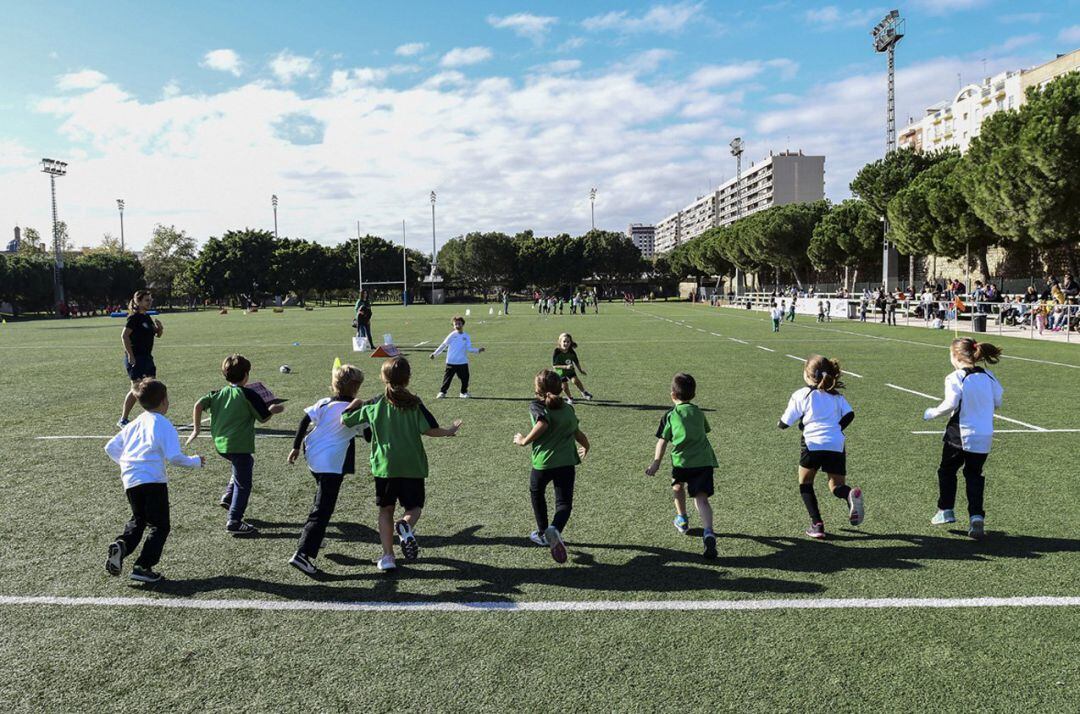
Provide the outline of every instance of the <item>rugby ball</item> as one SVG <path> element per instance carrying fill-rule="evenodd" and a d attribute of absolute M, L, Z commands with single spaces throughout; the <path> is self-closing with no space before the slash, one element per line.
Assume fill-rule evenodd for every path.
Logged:
<path fill-rule="evenodd" d="M 288 364 L 280 366 L 279 371 L 284 374 L 288 374 L 291 373 L 291 368 Z"/>

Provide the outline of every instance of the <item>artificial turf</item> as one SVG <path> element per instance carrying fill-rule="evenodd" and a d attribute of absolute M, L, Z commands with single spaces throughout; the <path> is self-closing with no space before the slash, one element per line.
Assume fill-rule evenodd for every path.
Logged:
<path fill-rule="evenodd" d="M 1072 476 L 1080 453 L 1080 433 L 1001 433 L 987 466 L 987 539 L 973 543 L 963 533 L 963 488 L 955 527 L 932 527 L 940 440 L 919 417 L 931 401 L 884 385 L 941 395 L 950 333 L 841 321 L 820 325 L 803 316 L 774 335 L 763 313 L 684 304 L 601 304 L 601 314 L 542 316 L 516 302 L 509 317 L 487 314 L 489 306 L 377 307 L 372 331 L 391 334 L 413 363 L 413 387 L 440 421 L 465 420 L 457 438 L 425 441 L 431 465 L 427 504 L 418 531 L 422 558 L 388 577 L 377 572 L 374 491 L 365 467 L 347 479 L 319 561 L 327 576 L 315 582 L 286 565 L 315 489 L 304 466 L 284 463 L 301 408 L 326 395 L 333 358 L 356 362 L 369 376 L 360 394 L 376 394 L 378 361 L 350 351 L 349 310 L 167 314 L 155 352 L 160 378 L 169 385 L 173 423 L 188 424 L 193 401 L 220 384 L 219 361 L 236 350 L 254 362 L 253 375 L 290 400 L 285 413 L 261 428 L 248 519 L 262 531 L 256 540 L 230 539 L 216 501 L 228 479 L 228 466 L 202 438 L 193 451 L 211 457 L 204 471 L 171 470 L 172 531 L 160 567 L 169 580 L 149 588 L 104 574 L 104 550 L 128 517 L 117 469 L 101 450 L 105 439 L 39 440 L 39 436 L 112 434 L 127 382 L 121 368 L 120 321 L 104 318 L 0 325 L 0 449 L 0 595 L 31 595 L 419 602 L 955 597 L 1080 594 L 1080 487 Z M 203 611 L 94 607 L 7 606 L 0 609 L 0 691 L 16 710 L 182 709 L 331 710 L 593 709 L 598 710 L 1017 710 L 1075 711 L 1080 705 L 1080 623 L 1077 608 L 724 612 L 376 613 Z M 547 361 L 560 331 L 572 332 L 595 400 L 575 406 L 594 451 L 579 468 L 573 515 L 565 534 L 572 559 L 562 567 L 529 541 L 528 453 L 510 442 L 515 432 L 527 430 L 532 377 Z M 801 535 L 806 519 L 795 480 L 799 437 L 774 427 L 789 395 L 801 385 L 800 358 L 815 352 L 841 359 L 856 420 L 848 430 L 849 482 L 864 488 L 868 520 L 858 529 L 847 526 L 843 504 L 817 485 L 829 539 L 816 543 Z M 668 466 L 652 479 L 644 475 L 675 371 L 693 373 L 719 461 L 714 501 L 720 558 L 703 561 L 699 539 L 679 535 L 672 526 Z M 1010 356 L 993 368 L 1005 387 L 1004 416 L 1047 429 L 1080 428 L 1080 347 L 990 336 Z M 472 309 L 466 328 L 487 352 L 472 358 L 472 400 L 434 400 L 443 366 L 426 358 L 465 307 Z"/>

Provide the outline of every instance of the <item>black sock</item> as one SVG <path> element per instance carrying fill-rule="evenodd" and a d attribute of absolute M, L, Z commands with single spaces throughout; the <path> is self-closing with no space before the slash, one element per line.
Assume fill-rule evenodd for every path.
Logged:
<path fill-rule="evenodd" d="M 852 490 L 850 486 L 846 485 L 841 485 L 836 488 L 832 493 L 837 497 L 841 499 L 846 501 L 851 490 Z"/>
<path fill-rule="evenodd" d="M 799 484 L 800 493 L 806 507 L 812 523 L 821 523 L 822 520 L 813 486 L 813 484 Z"/>

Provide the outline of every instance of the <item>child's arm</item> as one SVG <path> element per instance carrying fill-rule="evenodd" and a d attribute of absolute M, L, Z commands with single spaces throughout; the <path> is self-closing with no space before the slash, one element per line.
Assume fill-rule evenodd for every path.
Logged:
<path fill-rule="evenodd" d="M 455 436 L 463 422 L 461 419 L 456 419 L 450 428 L 434 427 L 422 432 L 424 436 L 433 437 L 451 437 Z"/>
<path fill-rule="evenodd" d="M 107 454 L 115 463 L 120 464 L 120 459 L 122 455 L 124 447 L 124 435 L 122 430 L 116 434 L 105 446 L 105 450 Z"/>
<path fill-rule="evenodd" d="M 587 372 L 584 369 L 580 362 L 580 360 L 577 356 L 575 351 L 575 356 L 574 363 L 576 367 L 577 371 L 579 371 L 582 375 L 587 376 Z"/>
<path fill-rule="evenodd" d="M 202 399 L 194 404 L 192 419 L 192 432 L 185 441 L 185 445 L 190 445 L 199 435 L 201 431 L 201 421 L 204 408 Z"/>
<path fill-rule="evenodd" d="M 127 360 L 129 364 L 134 364 L 135 358 L 130 337 L 132 333 L 132 329 L 126 326 L 122 332 L 122 341 Z"/>
<path fill-rule="evenodd" d="M 298 426 L 294 439 L 293 445 L 291 450 L 287 457 L 287 464 L 294 464 L 299 456 L 301 446 L 306 435 L 311 422 L 310 416 L 305 413 Z"/>
<path fill-rule="evenodd" d="M 942 402 L 936 407 L 925 409 L 923 417 L 924 420 L 930 420 L 953 411 L 959 406 L 962 394 L 962 388 L 958 381 L 950 378 L 945 381 L 945 396 Z"/>
<path fill-rule="evenodd" d="M 645 474 L 649 476 L 655 475 L 659 469 L 667 447 L 667 441 L 661 438 L 657 440 L 654 454 L 654 458 L 650 465 L 645 470 Z"/>
<path fill-rule="evenodd" d="M 471 340 L 471 336 L 466 333 L 466 347 L 467 351 L 475 353 L 479 353 L 484 352 L 484 347 L 473 347 Z"/>
<path fill-rule="evenodd" d="M 520 433 L 515 434 L 513 438 L 513 443 L 520 446 L 526 446 L 537 440 L 548 428 L 548 423 L 544 420 L 538 420 L 533 426 L 528 434 L 524 436 Z"/>
<path fill-rule="evenodd" d="M 167 425 L 163 424 L 157 428 L 156 436 L 160 439 L 162 451 L 166 460 L 171 464 L 187 468 L 201 468 L 204 464 L 204 458 L 198 455 L 190 456 L 184 454 L 181 448 L 177 431 L 171 424 Z"/>
<path fill-rule="evenodd" d="M 448 344 L 450 339 L 454 333 L 452 331 L 433 352 L 429 356 L 430 359 L 433 359 L 439 354 L 448 348 Z"/>
<path fill-rule="evenodd" d="M 575 441 L 579 444 L 578 453 L 580 459 L 584 461 L 590 450 L 590 444 L 585 434 L 579 429 L 575 434 Z"/>

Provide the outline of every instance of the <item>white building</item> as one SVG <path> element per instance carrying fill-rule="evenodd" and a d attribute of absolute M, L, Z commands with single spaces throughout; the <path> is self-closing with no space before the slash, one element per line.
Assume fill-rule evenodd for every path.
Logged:
<path fill-rule="evenodd" d="M 629 226 L 627 232 L 627 236 L 639 250 L 644 258 L 650 259 L 654 256 L 655 236 L 656 230 L 653 225 L 634 223 Z"/>
<path fill-rule="evenodd" d="M 923 118 L 913 121 L 898 134 L 897 146 L 921 151 L 930 151 L 946 148 L 956 148 L 962 153 L 967 150 L 972 140 L 979 134 L 982 122 L 994 113 L 1019 108 L 1025 101 L 1027 87 L 1044 85 L 1056 77 L 1080 67 L 1080 50 L 1076 50 L 1034 68 L 1016 71 L 1007 71 L 961 88 L 954 97 L 928 107 Z"/>
<path fill-rule="evenodd" d="M 824 199 L 824 156 L 807 156 L 800 152 L 772 153 L 761 162 L 752 162 L 743 172 L 737 189 L 735 178 L 730 179 L 713 192 L 699 198 L 685 208 L 663 219 L 656 224 L 655 249 L 657 254 L 662 254 L 714 227 L 730 225 L 738 218 L 775 206 L 820 200 Z M 741 209 L 736 198 L 741 193 Z"/>

